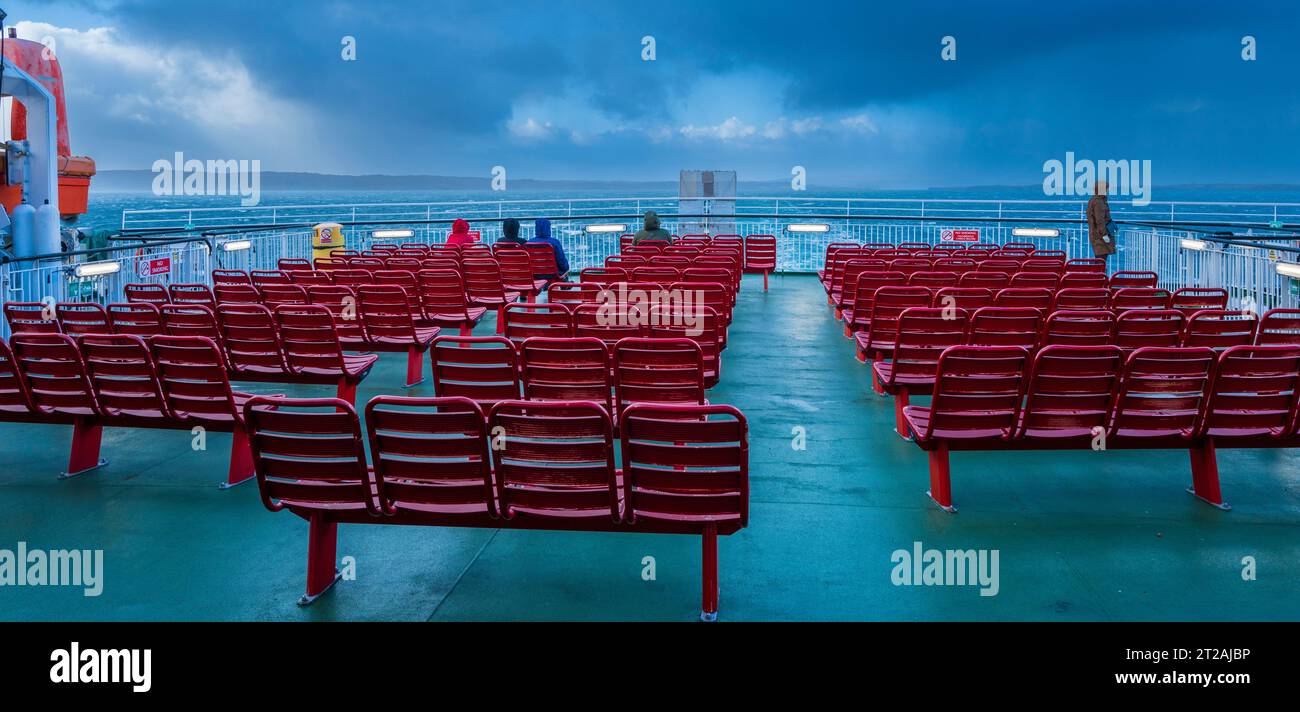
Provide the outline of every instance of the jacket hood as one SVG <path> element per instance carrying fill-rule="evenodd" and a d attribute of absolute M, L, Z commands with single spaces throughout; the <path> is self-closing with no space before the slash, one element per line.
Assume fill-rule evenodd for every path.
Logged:
<path fill-rule="evenodd" d="M 660 219 L 655 211 L 653 210 L 645 212 L 644 223 L 645 230 L 650 231 L 656 230 L 660 228 Z"/>
<path fill-rule="evenodd" d="M 518 238 L 520 230 L 520 222 L 514 218 L 508 218 L 503 221 L 502 230 L 505 238 L 514 239 Z"/>
<path fill-rule="evenodd" d="M 535 237 L 538 239 L 551 239 L 551 224 L 549 220 L 543 219 L 537 219 L 535 222 Z"/>
<path fill-rule="evenodd" d="M 452 229 L 452 234 L 469 234 L 469 223 L 463 219 L 458 219 L 453 222 Z"/>

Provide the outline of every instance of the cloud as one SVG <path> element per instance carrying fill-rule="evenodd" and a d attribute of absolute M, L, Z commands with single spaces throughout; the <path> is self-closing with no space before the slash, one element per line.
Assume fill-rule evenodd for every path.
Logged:
<path fill-rule="evenodd" d="M 737 116 L 732 116 L 716 125 L 696 126 L 692 124 L 680 127 L 679 131 L 682 136 L 692 139 L 702 139 L 709 138 L 724 141 L 732 141 L 754 136 L 757 132 L 756 127 L 741 121 Z"/>

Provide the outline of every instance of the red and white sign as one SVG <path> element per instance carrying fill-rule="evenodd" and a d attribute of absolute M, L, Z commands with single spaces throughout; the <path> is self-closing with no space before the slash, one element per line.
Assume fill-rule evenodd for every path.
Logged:
<path fill-rule="evenodd" d="M 162 258 L 146 259 L 142 258 L 137 261 L 137 273 L 140 278 L 169 274 L 171 270 L 171 257 L 164 257 Z"/>
<path fill-rule="evenodd" d="M 479 242 L 481 239 L 481 231 L 472 230 L 468 232 L 473 242 Z"/>
<path fill-rule="evenodd" d="M 980 238 L 980 233 L 979 229 L 942 229 L 940 237 L 941 241 L 964 242 L 978 242 Z"/>

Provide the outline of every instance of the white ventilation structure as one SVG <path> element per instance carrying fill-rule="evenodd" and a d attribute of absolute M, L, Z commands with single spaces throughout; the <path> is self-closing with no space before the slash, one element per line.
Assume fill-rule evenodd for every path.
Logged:
<path fill-rule="evenodd" d="M 736 209 L 736 192 L 737 180 L 735 171 L 682 170 L 680 174 L 678 214 L 708 216 L 699 218 L 683 218 L 679 220 L 676 232 L 680 235 L 695 233 L 722 234 L 731 234 L 736 232 L 734 217 Z"/>

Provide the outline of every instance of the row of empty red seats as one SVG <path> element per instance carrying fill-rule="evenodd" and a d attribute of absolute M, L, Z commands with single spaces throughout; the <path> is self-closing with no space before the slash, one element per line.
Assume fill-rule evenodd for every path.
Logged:
<path fill-rule="evenodd" d="M 621 241 L 619 254 L 605 258 L 605 266 L 631 269 L 641 266 L 674 266 L 680 268 L 726 266 L 735 270 L 734 287 L 739 290 L 741 273 L 761 273 L 764 278 L 764 292 L 768 287 L 768 277 L 776 268 L 777 261 L 776 239 L 770 235 L 751 235 L 743 240 L 738 236 L 719 236 L 711 239 L 706 235 L 675 238 L 673 242 L 647 239 L 633 246 L 630 235 L 624 235 Z"/>
<path fill-rule="evenodd" d="M 648 533 L 690 534 L 702 536 L 702 619 L 716 620 L 718 608 L 717 537 L 743 529 L 748 521 L 748 426 L 742 413 L 728 406 L 674 405 L 633 405 L 618 417 L 619 443 L 615 445 L 613 417 L 598 401 L 502 401 L 485 410 L 472 400 L 460 398 L 397 398 L 380 395 L 366 406 L 364 427 L 349 403 L 337 400 L 251 400 L 245 406 L 260 494 L 269 511 L 290 510 L 310 523 L 305 605 L 336 583 L 337 526 L 342 523 Z"/>
<path fill-rule="evenodd" d="M 442 268 L 451 263 L 462 264 L 468 260 L 495 259 L 512 281 L 527 281 L 525 274 L 534 279 L 550 279 L 561 278 L 552 246 L 545 243 L 498 243 L 490 247 L 480 243 L 465 245 L 441 244 L 394 250 L 373 248 L 361 251 L 341 249 L 331 251 L 329 258 L 318 258 L 310 262 L 304 259 L 281 259 L 278 263 L 279 269 L 287 271 L 305 271 L 315 269 L 326 271 L 349 268 L 418 270 L 424 268 Z"/>
<path fill-rule="evenodd" d="M 901 424 L 930 455 L 931 497 L 943 508 L 952 512 L 949 453 L 954 450 L 1115 449 L 1187 449 L 1190 454 L 1193 486 L 1190 491 L 1216 507 L 1227 508 L 1220 491 L 1216 447 L 1294 447 L 1300 444 L 1300 345 L 1233 346 L 1219 353 L 1208 347 L 1145 347 L 1127 354 L 1118 346 L 1072 346 L 1052 345 L 1033 353 L 1018 346 L 952 346 L 943 350 L 935 363 L 930 406 L 906 405 Z"/>
<path fill-rule="evenodd" d="M 1022 261 L 1033 258 L 1060 260 L 1067 263 L 1072 271 L 1089 270 L 1105 272 L 1105 261 L 1094 258 L 1068 259 L 1068 254 L 1064 250 L 1040 249 L 1032 243 L 1008 243 L 1004 245 L 985 243 L 940 243 L 936 245 L 917 242 L 905 242 L 896 245 L 888 243 L 858 243 L 834 242 L 827 246 L 822 270 L 817 271 L 820 278 L 832 270 L 835 263 L 855 258 L 874 257 L 889 259 L 908 257 L 936 259 L 941 258 L 958 258 L 970 261 L 980 262 L 990 259 L 1012 259 Z"/>

